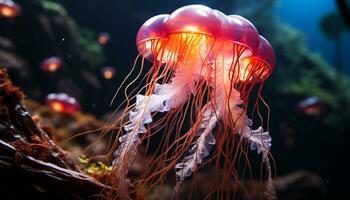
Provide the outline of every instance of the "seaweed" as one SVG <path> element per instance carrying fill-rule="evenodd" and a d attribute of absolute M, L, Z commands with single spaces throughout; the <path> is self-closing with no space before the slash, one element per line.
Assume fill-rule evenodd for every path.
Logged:
<path fill-rule="evenodd" d="M 2 69 L 0 71 L 0 149 L 1 153 L 0 162 L 0 171 L 2 179 L 0 186 L 2 197 L 24 198 L 29 195 L 45 197 L 45 192 L 49 191 L 57 197 L 62 197 L 71 199 L 92 198 L 96 198 L 102 190 L 107 191 L 111 189 L 97 180 L 79 171 L 73 160 L 68 157 L 66 152 L 57 145 L 48 130 L 37 125 L 38 120 L 30 115 L 27 109 L 22 105 L 21 101 L 24 97 L 23 92 L 17 87 L 13 86 L 8 77 L 6 70 Z M 95 171 L 89 173 L 95 176 L 99 171 Z"/>

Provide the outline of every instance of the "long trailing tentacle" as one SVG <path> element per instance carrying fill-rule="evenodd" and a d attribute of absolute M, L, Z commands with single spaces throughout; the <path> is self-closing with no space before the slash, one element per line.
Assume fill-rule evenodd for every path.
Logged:
<path fill-rule="evenodd" d="M 252 121 L 249 119 L 247 119 L 246 127 L 243 134 L 243 138 L 247 139 L 250 145 L 250 150 L 255 150 L 259 153 L 258 154 L 262 153 L 262 157 L 263 161 L 266 166 L 267 170 L 267 175 L 266 194 L 269 199 L 273 200 L 276 199 L 276 194 L 275 189 L 272 178 L 272 171 L 269 157 L 270 151 L 271 142 L 271 138 L 268 132 L 264 132 L 263 128 L 259 127 L 258 129 L 252 130 L 251 125 L 252 127 Z"/>
<path fill-rule="evenodd" d="M 148 96 L 142 95 L 136 95 L 136 102 L 133 110 L 129 112 L 129 123 L 123 127 L 126 133 L 119 138 L 120 145 L 114 154 L 115 159 L 113 160 L 114 171 L 120 179 L 124 179 L 137 153 L 138 146 L 141 142 L 140 135 L 146 133 L 147 131 L 146 125 L 152 122 L 152 113 L 157 112 L 166 112 L 174 108 L 182 106 L 189 98 L 189 96 L 195 92 L 195 78 L 183 77 L 188 76 L 189 72 L 178 71 L 171 80 L 169 84 L 156 84 L 153 94 Z M 183 81 L 185 80 L 191 80 L 189 81 Z"/>
<path fill-rule="evenodd" d="M 173 108 L 180 106 L 187 100 L 189 95 L 193 92 L 193 88 L 184 87 L 182 90 L 175 90 L 179 92 L 174 92 L 175 85 L 171 83 L 162 85 L 157 84 L 153 95 L 148 96 L 140 95 L 136 95 L 136 102 L 134 110 L 129 112 L 129 117 L 130 123 L 124 126 L 124 129 L 128 132 L 119 138 L 119 141 L 121 144 L 118 150 L 116 151 L 115 156 L 119 157 L 128 152 L 136 152 L 136 145 L 141 142 L 139 138 L 139 135 L 147 131 L 145 125 L 152 122 L 152 118 L 151 114 L 154 112 L 166 112 Z M 173 97 L 176 96 L 176 98 Z"/>
<path fill-rule="evenodd" d="M 208 156 L 209 156 L 211 148 L 216 144 L 215 138 L 212 132 L 220 118 L 220 114 L 218 110 L 213 107 L 211 103 L 207 103 L 202 110 L 202 115 L 199 120 L 199 129 L 196 133 L 197 139 L 193 144 L 189 151 L 187 156 L 185 156 L 181 162 L 175 165 L 176 175 L 178 180 L 174 189 L 172 199 L 175 199 L 181 184 L 186 178 L 191 176 L 196 170 L 198 165 L 202 164 L 203 160 Z"/>
<path fill-rule="evenodd" d="M 243 138 L 245 138 L 249 141 L 251 150 L 257 150 L 258 154 L 259 154 L 262 152 L 269 152 L 271 144 L 271 138 L 268 132 L 264 132 L 263 128 L 262 127 L 258 127 L 260 128 L 254 130 L 250 127 L 252 127 L 252 120 L 248 119 L 246 121 L 246 125 L 245 129 L 243 133 Z"/>

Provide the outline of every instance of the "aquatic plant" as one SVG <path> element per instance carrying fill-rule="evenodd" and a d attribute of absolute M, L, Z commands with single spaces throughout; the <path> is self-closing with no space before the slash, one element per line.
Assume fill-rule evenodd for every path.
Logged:
<path fill-rule="evenodd" d="M 322 17 L 319 23 L 319 27 L 322 33 L 329 39 L 334 42 L 334 65 L 338 72 L 341 72 L 342 62 L 341 64 L 342 56 L 342 36 L 346 30 L 346 25 L 341 16 L 337 13 L 329 13 L 331 14 L 327 14 Z"/>
<path fill-rule="evenodd" d="M 2 188 L 1 197 L 6 199 L 11 198 L 18 198 L 23 199 L 29 196 L 38 198 L 40 196 L 44 198 L 54 194 L 55 198 L 70 199 L 86 199 L 98 193 L 103 189 L 108 190 L 108 186 L 101 183 L 92 177 L 98 178 L 109 172 L 109 167 L 100 162 L 94 163 L 88 163 L 86 169 L 89 176 L 80 172 L 79 168 L 74 163 L 72 159 L 67 156 L 67 152 L 61 149 L 52 134 L 51 129 L 42 125 L 38 116 L 31 116 L 30 112 L 21 102 L 25 96 L 19 87 L 14 86 L 9 78 L 6 69 L 0 69 L 0 150 L 1 154 L 0 159 L 0 173 L 1 177 L 0 186 Z M 30 187 L 31 183 L 35 183 L 36 187 Z"/>
<path fill-rule="evenodd" d="M 40 0 L 40 2 L 43 7 L 44 8 L 49 11 L 54 13 L 58 13 L 63 16 L 68 16 L 68 14 L 65 8 L 61 5 L 60 4 L 50 0 Z"/>

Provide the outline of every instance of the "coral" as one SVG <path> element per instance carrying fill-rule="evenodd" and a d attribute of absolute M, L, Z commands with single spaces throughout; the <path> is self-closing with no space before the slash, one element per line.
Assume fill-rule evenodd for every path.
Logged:
<path fill-rule="evenodd" d="M 75 164 L 67 155 L 55 142 L 51 135 L 39 126 L 37 117 L 32 117 L 21 102 L 24 96 L 21 90 L 17 87 L 13 86 L 8 77 L 6 70 L 1 69 L 0 72 L 0 147 L 1 154 L 0 161 L 0 172 L 1 178 L 0 185 L 2 198 L 18 198 L 39 197 L 46 198 L 48 193 L 58 198 L 79 199 L 84 199 L 100 193 L 101 189 L 109 190 L 109 187 L 90 177 L 80 172 Z M 94 177 L 101 174 L 99 170 L 88 173 Z M 104 173 L 108 173 L 108 167 L 99 163 Z"/>

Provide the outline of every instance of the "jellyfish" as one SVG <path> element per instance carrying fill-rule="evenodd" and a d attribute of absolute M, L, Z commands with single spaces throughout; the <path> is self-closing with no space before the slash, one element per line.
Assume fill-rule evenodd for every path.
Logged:
<path fill-rule="evenodd" d="M 110 41 L 111 37 L 109 33 L 105 32 L 101 32 L 100 34 L 99 32 L 98 39 L 99 44 L 104 45 L 105 45 Z"/>
<path fill-rule="evenodd" d="M 252 23 L 243 17 L 236 15 L 227 15 L 221 12 L 202 5 L 189 5 L 180 8 L 170 14 L 163 14 L 152 17 L 143 24 L 137 34 L 136 42 L 139 54 L 136 60 L 141 59 L 141 70 L 147 67 L 145 63 L 150 63 L 150 67 L 147 73 L 146 83 L 136 95 L 127 96 L 127 105 L 120 121 L 121 128 L 118 132 L 119 140 L 118 146 L 114 152 L 113 171 L 116 187 L 120 189 L 128 182 L 127 173 L 139 151 L 140 144 L 149 145 L 153 135 L 160 134 L 162 138 L 155 158 L 148 163 L 149 171 L 136 182 L 137 188 L 145 187 L 147 192 L 154 185 L 162 183 L 166 174 L 171 170 L 175 170 L 176 178 L 175 195 L 182 182 L 189 179 L 206 163 L 210 162 L 216 167 L 217 176 L 211 180 L 216 186 L 214 190 L 230 193 L 224 185 L 236 180 L 239 175 L 235 167 L 239 156 L 249 143 L 250 150 L 255 150 L 262 156 L 268 172 L 268 179 L 267 190 L 272 198 L 274 194 L 269 156 L 271 141 L 269 131 L 264 130 L 263 125 L 267 126 L 268 121 L 262 117 L 260 110 L 262 104 L 269 110 L 261 94 L 262 86 L 274 69 L 275 63 L 275 57 L 273 49 L 269 42 L 260 35 Z M 190 124 L 188 130 L 184 131 L 186 118 Z M 250 95 L 254 90 L 256 98 L 250 100 Z M 160 119 L 153 117 L 158 113 L 163 113 Z M 252 106 L 252 111 L 248 115 L 248 105 Z M 251 119 L 258 115 L 258 120 Z"/>
<path fill-rule="evenodd" d="M 13 18 L 19 16 L 21 14 L 21 10 L 20 6 L 11 0 L 0 0 L 0 17 Z"/>
<path fill-rule="evenodd" d="M 53 56 L 48 58 L 44 59 L 40 65 L 41 69 L 44 71 L 49 72 L 54 72 L 58 70 L 62 65 L 63 63 L 62 59 L 58 57 Z"/>
<path fill-rule="evenodd" d="M 311 96 L 301 101 L 297 104 L 297 108 L 298 112 L 302 113 L 302 114 L 314 116 L 318 116 L 320 115 L 322 110 L 324 106 L 324 102 L 317 97 L 315 96 Z"/>
<path fill-rule="evenodd" d="M 73 114 L 79 111 L 80 109 L 80 105 L 78 101 L 75 98 L 68 95 L 64 93 L 52 93 L 48 95 L 47 94 L 46 101 L 45 99 L 47 105 L 53 110 L 56 112 L 69 114 Z"/>
<path fill-rule="evenodd" d="M 113 78 L 115 74 L 115 69 L 112 67 L 104 67 L 101 69 L 103 77 L 108 80 Z"/>

